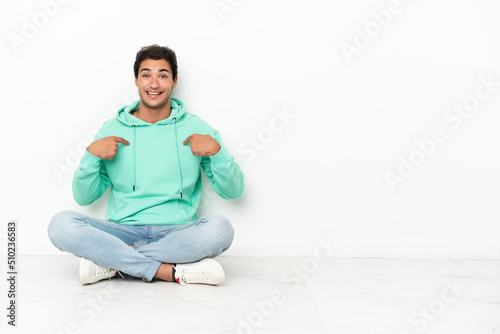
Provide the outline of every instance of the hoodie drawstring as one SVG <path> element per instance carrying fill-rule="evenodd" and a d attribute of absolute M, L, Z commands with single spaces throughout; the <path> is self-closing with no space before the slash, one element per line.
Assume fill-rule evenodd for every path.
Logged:
<path fill-rule="evenodd" d="M 173 118 L 174 133 L 175 139 L 175 143 L 177 155 L 178 174 L 179 181 L 180 197 L 181 199 L 182 197 L 182 181 L 180 163 L 179 150 L 177 137 L 176 122 L 176 117 Z"/>
<path fill-rule="evenodd" d="M 133 156 L 134 154 L 133 162 L 134 166 L 133 167 L 134 173 L 133 190 L 135 193 L 136 179 L 136 132 L 135 125 L 132 125 L 133 129 L 133 140 L 134 144 L 133 145 Z"/>

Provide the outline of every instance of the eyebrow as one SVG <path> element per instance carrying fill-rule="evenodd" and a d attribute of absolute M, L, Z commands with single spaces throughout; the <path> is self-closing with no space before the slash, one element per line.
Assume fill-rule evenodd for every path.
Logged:
<path fill-rule="evenodd" d="M 167 69 L 160 69 L 159 72 L 166 72 L 170 73 L 171 72 Z M 144 68 L 139 72 L 146 71 L 150 71 L 152 70 L 148 68 Z"/>

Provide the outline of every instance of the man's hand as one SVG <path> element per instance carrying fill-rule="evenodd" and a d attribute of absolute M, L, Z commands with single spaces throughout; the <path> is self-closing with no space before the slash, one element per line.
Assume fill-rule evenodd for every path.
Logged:
<path fill-rule="evenodd" d="M 219 143 L 209 135 L 193 134 L 186 139 L 183 143 L 183 145 L 191 144 L 191 148 L 193 155 L 198 156 L 212 156 L 219 152 L 221 147 Z"/>
<path fill-rule="evenodd" d="M 87 147 L 87 151 L 93 155 L 102 159 L 112 159 L 116 155 L 118 147 L 118 142 L 127 145 L 131 145 L 128 141 L 121 137 L 109 136 L 110 137 L 105 137 L 98 140 L 93 143 Z"/>

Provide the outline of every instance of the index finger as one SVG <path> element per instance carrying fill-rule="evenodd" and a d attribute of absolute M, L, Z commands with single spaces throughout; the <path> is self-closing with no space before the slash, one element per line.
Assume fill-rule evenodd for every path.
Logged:
<path fill-rule="evenodd" d="M 130 143 L 128 141 L 121 137 L 115 137 L 113 138 L 117 141 L 115 142 L 121 143 L 126 145 L 130 145 Z"/>
<path fill-rule="evenodd" d="M 190 142 L 193 136 L 194 135 L 190 135 L 190 136 L 186 138 L 186 139 L 183 143 L 183 145 L 185 145 Z"/>

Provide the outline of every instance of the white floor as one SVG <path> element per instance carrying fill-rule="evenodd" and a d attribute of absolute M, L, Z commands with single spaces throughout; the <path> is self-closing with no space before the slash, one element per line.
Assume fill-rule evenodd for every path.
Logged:
<path fill-rule="evenodd" d="M 2 315 L 1 332 L 30 333 L 257 333 L 411 334 L 416 333 L 475 334 L 500 333 L 500 260 L 378 259 L 338 259 L 251 258 L 223 257 L 217 258 L 226 270 L 226 281 L 220 286 L 187 285 L 162 282 L 145 283 L 140 280 L 118 278 L 86 286 L 80 285 L 77 278 L 78 258 L 71 256 L 20 256 L 19 261 L 17 327 L 13 330 Z"/>

